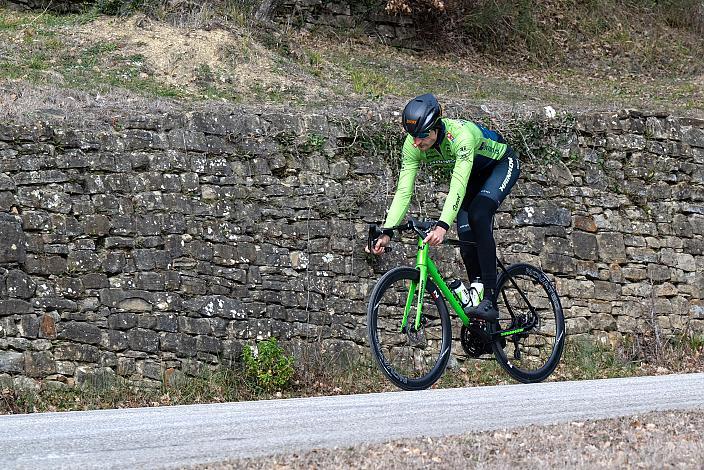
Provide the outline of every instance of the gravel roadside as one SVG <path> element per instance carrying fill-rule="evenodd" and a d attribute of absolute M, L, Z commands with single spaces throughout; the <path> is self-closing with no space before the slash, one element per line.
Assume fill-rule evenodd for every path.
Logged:
<path fill-rule="evenodd" d="M 387 443 L 344 448 L 316 449 L 302 453 L 284 454 L 260 458 L 234 460 L 212 464 L 189 467 L 195 469 L 279 469 L 348 468 L 371 469 L 420 469 L 432 466 L 449 469 L 470 468 L 492 469 L 497 468 L 677 468 L 704 469 L 704 409 L 688 411 L 658 412 L 614 419 L 581 421 L 547 426 L 533 426 L 467 434 L 443 439 L 425 438 L 392 441 Z"/>

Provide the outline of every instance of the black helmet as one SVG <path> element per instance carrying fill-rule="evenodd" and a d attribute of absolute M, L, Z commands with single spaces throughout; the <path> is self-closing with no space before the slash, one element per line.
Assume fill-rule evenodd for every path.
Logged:
<path fill-rule="evenodd" d="M 442 109 L 434 95 L 430 94 L 425 94 L 415 98 L 408 103 L 404 109 L 402 116 L 402 121 L 403 127 L 411 136 L 423 138 L 427 136 L 429 131 L 436 127 L 437 122 L 440 118 L 442 114 Z"/>

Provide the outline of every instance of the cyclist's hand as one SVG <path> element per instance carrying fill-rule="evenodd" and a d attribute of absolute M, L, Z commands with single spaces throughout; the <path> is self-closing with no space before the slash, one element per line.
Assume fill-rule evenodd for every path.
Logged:
<path fill-rule="evenodd" d="M 376 242 L 372 248 L 371 253 L 376 255 L 380 255 L 384 253 L 384 248 L 389 245 L 391 238 L 387 235 L 381 235 Z M 368 247 L 365 247 L 365 251 L 368 253 L 370 252 Z"/>
<path fill-rule="evenodd" d="M 444 241 L 446 230 L 442 227 L 436 226 L 426 237 L 423 241 L 431 246 L 436 246 L 440 244 Z"/>

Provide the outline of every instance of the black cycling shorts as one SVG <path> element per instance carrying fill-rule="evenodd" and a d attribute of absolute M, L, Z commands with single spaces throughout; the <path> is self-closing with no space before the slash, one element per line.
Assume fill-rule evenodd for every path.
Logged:
<path fill-rule="evenodd" d="M 457 219 L 458 232 L 463 232 L 469 230 L 469 216 L 468 209 L 473 200 L 478 196 L 484 196 L 494 201 L 497 208 L 510 192 L 519 177 L 520 171 L 520 163 L 515 152 L 509 147 L 504 156 L 495 166 L 478 172 L 472 172 L 469 179 L 466 192 Z"/>

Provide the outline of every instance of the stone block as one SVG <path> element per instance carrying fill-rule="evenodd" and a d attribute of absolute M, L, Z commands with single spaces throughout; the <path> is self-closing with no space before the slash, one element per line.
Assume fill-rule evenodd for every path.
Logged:
<path fill-rule="evenodd" d="M 83 273 L 93 271 L 96 266 L 100 266 L 102 264 L 97 252 L 86 250 L 74 250 L 69 252 L 66 266 L 69 272 L 76 273 Z"/>
<path fill-rule="evenodd" d="M 534 207 L 532 206 L 526 207 L 515 216 L 515 223 L 520 226 L 530 225 L 531 226 L 540 226 L 555 225 L 568 227 L 572 224 L 570 209 L 552 205 L 547 205 L 542 207 Z"/>
<path fill-rule="evenodd" d="M 190 357 L 195 356 L 197 344 L 195 337 L 180 333 L 160 333 L 160 348 L 162 352 L 172 352 L 181 357 Z"/>
<path fill-rule="evenodd" d="M 659 315 L 665 315 L 672 314 L 673 312 L 672 300 L 668 298 L 655 298 L 652 304 L 652 308 L 655 313 Z"/>
<path fill-rule="evenodd" d="M 676 286 L 668 282 L 663 283 L 663 284 L 655 286 L 654 291 L 655 296 L 660 297 L 671 297 L 677 295 L 679 291 Z"/>
<path fill-rule="evenodd" d="M 80 277 L 80 281 L 81 281 L 85 289 L 101 289 L 109 287 L 109 281 L 107 275 L 102 273 L 89 273 Z"/>
<path fill-rule="evenodd" d="M 600 260 L 608 263 L 619 262 L 625 262 L 627 258 L 623 234 L 616 232 L 611 233 L 603 233 L 597 235 L 597 243 Z"/>
<path fill-rule="evenodd" d="M 213 333 L 212 326 L 207 318 L 195 318 L 180 316 L 178 319 L 179 331 L 184 333 L 198 335 L 209 335 Z"/>
<path fill-rule="evenodd" d="M 574 249 L 574 253 L 578 258 L 590 260 L 597 260 L 598 248 L 596 236 L 592 234 L 578 231 L 572 233 L 572 244 Z"/>
<path fill-rule="evenodd" d="M 56 361 L 55 364 L 56 369 L 56 373 L 61 375 L 68 376 L 72 376 L 75 374 L 75 370 L 76 366 L 74 362 L 66 361 Z"/>
<path fill-rule="evenodd" d="M 3 343 L 4 343 L 4 347 L 14 349 L 19 351 L 23 351 L 32 349 L 32 342 L 30 339 L 18 337 L 11 337 L 5 339 Z"/>
<path fill-rule="evenodd" d="M 150 330 L 134 328 L 128 332 L 128 341 L 130 349 L 138 351 L 142 351 L 152 353 L 158 352 L 159 346 L 159 334 Z"/>
<path fill-rule="evenodd" d="M 118 306 L 119 309 L 130 312 L 151 312 L 153 307 L 150 303 L 143 299 L 139 298 L 126 298 L 119 303 Z"/>
<path fill-rule="evenodd" d="M 107 330 L 102 333 L 102 337 L 100 346 L 111 351 L 121 351 L 127 349 L 129 345 L 128 339 L 128 335 L 124 331 L 114 330 Z"/>
<path fill-rule="evenodd" d="M 115 288 L 111 288 L 109 289 L 102 289 L 100 292 L 100 300 L 101 304 L 111 308 L 123 308 L 128 307 L 137 309 L 135 311 L 149 311 L 154 302 L 154 295 L 153 293 L 141 290 L 127 290 Z M 128 302 L 135 299 L 143 300 L 143 302 Z"/>
<path fill-rule="evenodd" d="M 157 324 L 157 320 L 155 315 L 145 314 L 141 314 L 137 316 L 138 320 L 138 327 L 151 330 L 155 329 Z"/>
<path fill-rule="evenodd" d="M 14 316 L 9 316 L 7 317 L 0 317 L 0 338 L 15 337 L 17 334 L 17 328 Z M 0 350 L 4 347 L 2 344 L 2 340 L 0 339 Z"/>
<path fill-rule="evenodd" d="M 698 301 L 693 301 L 690 306 L 689 314 L 693 319 L 704 320 L 704 300 L 700 300 Z"/>
<path fill-rule="evenodd" d="M 229 297 L 216 295 L 218 296 L 210 296 L 206 297 L 201 300 L 202 304 L 197 310 L 203 317 L 212 317 L 214 316 L 231 319 L 243 319 L 247 317 L 246 311 L 242 303 L 239 299 L 234 299 Z"/>
<path fill-rule="evenodd" d="M 163 377 L 163 369 L 161 364 L 157 362 L 150 360 L 146 360 L 137 362 L 136 372 L 144 377 L 155 380 L 161 381 Z"/>
<path fill-rule="evenodd" d="M 594 298 L 598 300 L 620 300 L 622 292 L 622 285 L 612 282 L 595 280 L 594 283 L 595 290 L 595 294 Z"/>
<path fill-rule="evenodd" d="M 589 320 L 583 317 L 576 317 L 572 318 L 567 318 L 565 322 L 566 333 L 569 335 L 588 333 L 590 330 L 590 325 Z"/>
<path fill-rule="evenodd" d="M 138 289 L 150 291 L 160 291 L 164 290 L 165 286 L 165 279 L 163 274 L 155 272 L 140 272 L 142 273 L 137 273 L 136 278 L 135 285 Z"/>
<path fill-rule="evenodd" d="M 9 315 L 33 313 L 34 309 L 30 303 L 26 301 L 17 299 L 11 299 L 7 300 L 0 300 L 0 316 L 5 316 Z"/>
<path fill-rule="evenodd" d="M 76 311 L 78 307 L 76 302 L 65 298 L 53 296 L 46 296 L 48 297 L 34 298 L 33 301 L 34 308 L 46 310 L 56 310 L 60 312 L 71 311 Z"/>
<path fill-rule="evenodd" d="M 607 144 L 606 146 L 607 150 L 626 151 L 641 150 L 646 148 L 646 141 L 644 137 L 639 135 L 626 134 L 624 135 L 611 135 L 607 137 Z"/>
<path fill-rule="evenodd" d="M 110 219 L 107 216 L 98 214 L 99 215 L 88 215 L 83 218 L 83 224 L 85 233 L 89 235 L 98 236 L 104 236 L 110 233 L 111 225 Z"/>
<path fill-rule="evenodd" d="M 18 203 L 13 192 L 7 191 L 0 191 L 0 208 L 11 208 L 18 205 Z"/>
<path fill-rule="evenodd" d="M 26 256 L 26 245 L 24 232 L 20 220 L 15 216 L 5 213 L 0 213 L 0 264 L 5 263 L 24 263 Z"/>
<path fill-rule="evenodd" d="M 125 254 L 121 252 L 108 252 L 103 263 L 103 268 L 106 273 L 111 274 L 120 273 L 124 271 L 127 265 L 127 262 Z"/>
<path fill-rule="evenodd" d="M 657 263 L 659 260 L 659 256 L 653 249 L 649 248 L 630 248 L 630 247 L 626 249 L 627 257 L 630 261 L 641 263 Z"/>
<path fill-rule="evenodd" d="M 145 130 L 137 129 L 130 129 L 122 133 L 121 138 L 125 151 L 156 149 L 165 149 L 167 145 L 163 137 L 159 134 Z M 135 161 L 135 157 L 132 158 L 132 168 L 135 169 L 135 167 L 140 168 L 140 164 Z"/>
<path fill-rule="evenodd" d="M 598 313 L 600 314 L 593 315 L 590 319 L 590 323 L 591 329 L 595 330 L 606 331 L 615 331 L 617 327 L 617 323 L 615 318 L 611 315 L 607 313 Z"/>
<path fill-rule="evenodd" d="M 574 257 L 560 254 L 546 253 L 543 258 L 542 266 L 545 271 L 556 274 L 558 273 L 571 274 L 575 272 L 576 268 L 576 262 Z"/>
<path fill-rule="evenodd" d="M 23 353 L 10 351 L 0 351 L 0 373 L 12 373 L 10 374 L 20 373 L 24 372 L 24 366 L 25 362 Z"/>
<path fill-rule="evenodd" d="M 224 359 L 229 359 L 231 363 L 239 361 L 242 357 L 242 353 L 243 343 L 240 341 L 232 339 L 222 341 L 222 354 Z"/>
<path fill-rule="evenodd" d="M 558 254 L 568 256 L 574 255 L 574 252 L 569 240 L 567 238 L 559 237 L 548 237 L 545 239 L 544 250 L 547 253 Z"/>
<path fill-rule="evenodd" d="M 108 317 L 108 325 L 111 329 L 122 330 L 127 330 L 133 328 L 137 326 L 137 316 L 135 313 L 127 312 L 122 312 L 113 314 Z"/>
<path fill-rule="evenodd" d="M 96 363 L 100 360 L 100 352 L 97 347 L 85 344 L 66 343 L 58 344 L 53 350 L 55 359 L 58 361 L 72 361 Z"/>
<path fill-rule="evenodd" d="M 117 374 L 124 377 L 128 377 L 136 373 L 137 369 L 136 364 L 136 359 L 129 357 L 119 357 L 117 360 L 117 366 L 116 370 Z"/>
<path fill-rule="evenodd" d="M 647 269 L 648 274 L 648 278 L 655 282 L 670 281 L 672 274 L 669 267 L 658 264 L 648 264 Z"/>
<path fill-rule="evenodd" d="M 56 364 L 53 355 L 47 351 L 42 351 L 40 352 L 27 352 L 24 354 L 25 362 L 25 374 L 30 377 L 39 378 L 44 378 L 49 375 L 56 373 Z"/>
<path fill-rule="evenodd" d="M 105 367 L 81 366 L 76 368 L 75 377 L 76 385 L 81 386 L 86 386 L 100 390 L 106 390 L 111 388 L 115 385 L 116 379 L 115 371 L 111 368 Z"/>
<path fill-rule="evenodd" d="M 90 323 L 73 321 L 61 325 L 58 335 L 58 338 L 81 343 L 94 344 L 99 344 L 101 340 L 101 330 L 96 326 Z"/>
<path fill-rule="evenodd" d="M 35 394 L 39 392 L 40 388 L 40 384 L 35 380 L 31 378 L 24 376 L 13 377 L 12 387 L 17 390 L 30 392 Z"/>
<path fill-rule="evenodd" d="M 697 272 L 697 267 L 695 258 L 692 254 L 686 253 L 675 253 L 676 267 L 684 271 L 691 272 Z"/>
<path fill-rule="evenodd" d="M 201 335 L 195 336 L 196 342 L 196 350 L 200 352 L 212 353 L 213 354 L 218 354 L 222 351 L 222 347 L 219 339 L 209 336 Z"/>
<path fill-rule="evenodd" d="M 0 173 L 0 191 L 4 192 L 5 191 L 14 191 L 16 188 L 15 182 L 12 177 L 4 173 Z"/>
<path fill-rule="evenodd" d="M 639 267 L 624 267 L 621 271 L 624 279 L 631 282 L 636 281 L 641 281 L 647 279 L 647 270 L 643 268 Z"/>
<path fill-rule="evenodd" d="M 590 233 L 597 233 L 597 228 L 596 223 L 593 216 L 575 216 L 573 224 L 575 229 L 578 230 Z"/>
<path fill-rule="evenodd" d="M 638 321 L 634 317 L 623 315 L 619 315 L 616 320 L 617 331 L 621 333 L 635 333 L 638 329 Z"/>
<path fill-rule="evenodd" d="M 38 316 L 34 314 L 25 314 L 21 316 L 20 321 L 18 327 L 18 333 L 23 337 L 32 339 L 38 337 L 40 328 Z"/>
<path fill-rule="evenodd" d="M 679 123 L 674 118 L 667 118 L 665 119 L 652 116 L 646 118 L 645 127 L 645 132 L 652 138 L 660 140 L 679 140 L 681 137 L 681 133 Z"/>
<path fill-rule="evenodd" d="M 693 127 L 689 128 L 683 128 L 682 142 L 688 144 L 693 147 L 704 148 L 704 129 Z"/>
<path fill-rule="evenodd" d="M 9 297 L 14 297 L 24 299 L 29 299 L 34 295 L 36 288 L 36 284 L 27 274 L 22 271 L 17 269 L 13 269 L 8 272 L 5 279 L 6 287 L 6 292 Z"/>

